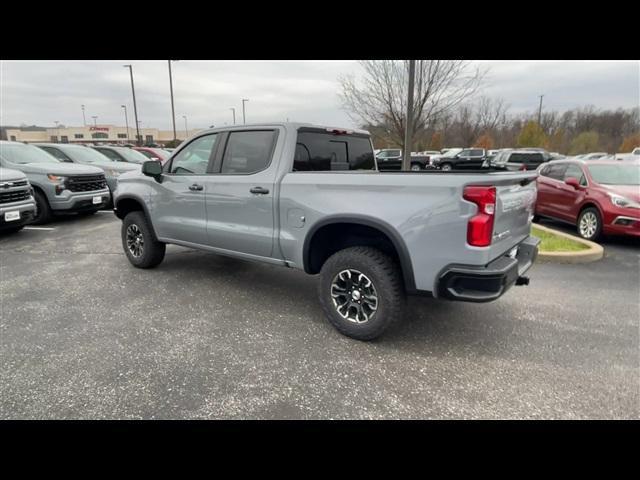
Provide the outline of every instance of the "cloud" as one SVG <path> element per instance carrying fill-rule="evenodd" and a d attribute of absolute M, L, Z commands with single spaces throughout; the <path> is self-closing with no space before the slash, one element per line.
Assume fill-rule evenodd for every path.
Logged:
<path fill-rule="evenodd" d="M 242 123 L 242 98 L 249 98 L 246 106 L 247 122 L 256 122 L 286 119 L 352 127 L 356 126 L 340 107 L 338 76 L 362 71 L 356 61 L 180 61 L 172 64 L 177 128 L 183 127 L 182 115 L 187 115 L 190 129 L 232 123 L 231 107 L 235 107 L 237 122 Z M 145 127 L 171 128 L 171 110 L 167 61 L 130 61 L 2 61 L 0 67 L 0 125 L 34 124 L 50 126 L 56 121 L 66 125 L 82 125 L 81 105 L 85 104 L 87 122 L 91 123 L 93 114 L 102 124 L 124 124 L 124 114 L 121 105 L 127 105 L 130 126 L 134 124 L 130 77 L 124 63 L 133 65 L 139 119 Z M 561 110 L 591 104 L 599 108 L 635 107 L 640 103 L 640 62 L 566 62 L 492 61 L 477 63 L 490 68 L 483 91 L 485 95 L 504 98 L 513 112 L 534 110 L 538 107 L 539 95 L 544 94 L 544 108 Z"/>

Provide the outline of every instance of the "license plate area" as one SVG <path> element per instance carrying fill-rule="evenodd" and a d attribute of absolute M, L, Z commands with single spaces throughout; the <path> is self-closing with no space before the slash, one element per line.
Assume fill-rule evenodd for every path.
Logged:
<path fill-rule="evenodd" d="M 4 214 L 4 218 L 6 222 L 15 221 L 20 219 L 20 212 L 18 211 L 13 211 L 11 212 L 7 212 Z"/>
<path fill-rule="evenodd" d="M 100 196 L 94 196 L 92 200 L 93 204 L 101 204 L 102 202 L 102 197 Z"/>

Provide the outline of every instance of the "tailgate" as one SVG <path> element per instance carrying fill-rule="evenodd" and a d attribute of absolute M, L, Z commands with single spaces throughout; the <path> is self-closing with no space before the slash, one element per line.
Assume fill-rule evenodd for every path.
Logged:
<path fill-rule="evenodd" d="M 498 256 L 506 252 L 526 238 L 530 233 L 537 192 L 535 180 L 535 174 L 524 174 L 517 177 L 534 178 L 529 183 L 523 182 L 523 178 L 515 179 L 509 184 L 496 184 L 496 214 L 494 222 L 493 238 L 491 246 L 492 257 Z"/>

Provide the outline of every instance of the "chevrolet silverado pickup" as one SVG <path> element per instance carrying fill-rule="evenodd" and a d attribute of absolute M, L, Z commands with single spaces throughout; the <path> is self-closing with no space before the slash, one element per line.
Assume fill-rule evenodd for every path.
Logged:
<path fill-rule="evenodd" d="M 0 232 L 6 233 L 19 231 L 35 217 L 36 211 L 36 205 L 33 196 L 33 190 L 25 174 L 19 171 L 4 168 L 0 167 Z"/>
<path fill-rule="evenodd" d="M 514 285 L 526 285 L 529 279 L 524 275 L 536 258 L 539 240 L 529 235 L 536 196 L 536 172 L 451 172 L 433 171 L 379 172 L 368 132 L 292 123 L 277 123 L 216 128 L 203 131 L 183 142 L 164 166 L 155 161 L 144 162 L 141 171 L 121 174 L 114 196 L 114 213 L 122 220 L 121 239 L 124 252 L 133 267 L 152 268 L 163 262 L 166 244 L 175 244 L 215 253 L 288 267 L 319 275 L 318 298 L 328 320 L 341 333 L 360 340 L 370 340 L 382 334 L 392 323 L 402 318 L 406 295 L 426 294 L 441 299 L 481 302 L 495 300 Z"/>

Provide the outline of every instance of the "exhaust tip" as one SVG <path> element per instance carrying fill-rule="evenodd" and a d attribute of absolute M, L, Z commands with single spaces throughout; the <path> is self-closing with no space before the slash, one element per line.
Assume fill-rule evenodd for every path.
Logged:
<path fill-rule="evenodd" d="M 524 286 L 529 285 L 530 280 L 529 277 L 523 276 L 519 276 L 516 281 L 515 283 L 517 286 L 526 285 Z"/>

